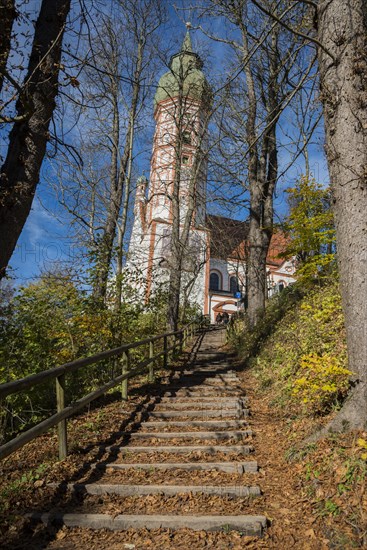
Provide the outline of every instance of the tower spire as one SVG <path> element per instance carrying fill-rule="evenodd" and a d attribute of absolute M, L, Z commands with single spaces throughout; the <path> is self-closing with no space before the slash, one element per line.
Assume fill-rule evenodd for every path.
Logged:
<path fill-rule="evenodd" d="M 186 52 L 193 53 L 192 44 L 191 39 L 190 30 L 192 26 L 190 22 L 187 22 L 186 25 L 187 31 L 182 45 L 181 52 Z"/>

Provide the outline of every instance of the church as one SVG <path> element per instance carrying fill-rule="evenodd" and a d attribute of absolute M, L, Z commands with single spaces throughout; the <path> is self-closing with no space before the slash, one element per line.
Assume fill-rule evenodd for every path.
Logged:
<path fill-rule="evenodd" d="M 134 220 L 126 266 L 128 270 L 140 272 L 142 283 L 140 287 L 142 298 L 147 297 L 160 288 L 164 289 L 168 282 L 173 231 L 179 234 L 190 228 L 183 245 L 185 249 L 182 268 L 181 299 L 187 303 L 195 304 L 214 322 L 218 314 L 227 311 L 230 315 L 244 307 L 246 300 L 246 244 L 248 232 L 248 222 L 207 214 L 206 207 L 207 154 L 205 154 L 206 134 L 212 94 L 208 83 L 202 70 L 203 64 L 199 55 L 193 51 L 190 34 L 188 29 L 180 52 L 172 56 L 169 70 L 160 78 L 154 100 L 154 116 L 156 124 L 154 138 L 149 182 L 144 176 L 138 179 L 134 211 Z M 295 265 L 293 261 L 280 259 L 279 254 L 285 249 L 286 239 L 281 232 L 273 234 L 267 258 L 267 284 L 269 296 L 294 282 Z M 174 224 L 173 207 L 179 222 Z"/>

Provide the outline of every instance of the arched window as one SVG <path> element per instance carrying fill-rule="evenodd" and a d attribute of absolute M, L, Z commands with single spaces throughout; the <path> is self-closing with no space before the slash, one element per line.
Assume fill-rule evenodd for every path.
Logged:
<path fill-rule="evenodd" d="M 210 280 L 209 289 L 212 290 L 220 290 L 221 286 L 221 281 L 219 273 L 215 272 L 211 272 L 210 276 Z"/>
<path fill-rule="evenodd" d="M 239 291 L 239 287 L 237 277 L 233 276 L 231 276 L 230 279 L 230 291 L 233 295 L 234 294 Z"/>
<path fill-rule="evenodd" d="M 284 281 L 280 281 L 279 280 L 278 285 L 279 292 L 282 292 L 284 290 L 285 286 L 285 285 Z"/>

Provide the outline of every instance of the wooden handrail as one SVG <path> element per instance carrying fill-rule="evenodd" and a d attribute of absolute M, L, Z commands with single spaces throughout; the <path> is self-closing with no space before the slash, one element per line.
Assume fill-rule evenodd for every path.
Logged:
<path fill-rule="evenodd" d="M 154 366 L 163 356 L 163 367 L 167 367 L 170 355 L 178 350 L 182 352 L 182 342 L 186 343 L 188 334 L 193 335 L 201 323 L 192 322 L 180 330 L 157 335 L 140 341 L 131 343 L 84 358 L 14 381 L 0 385 L 0 399 L 5 397 L 31 388 L 48 380 L 56 379 L 57 413 L 51 416 L 38 424 L 0 447 L 0 460 L 8 456 L 26 444 L 58 424 L 59 455 L 60 461 L 67 456 L 67 431 L 66 420 L 94 400 L 100 397 L 113 388 L 122 383 L 122 398 L 127 399 L 128 391 L 127 380 L 143 373 L 148 367 L 149 383 L 154 380 Z M 112 357 L 122 357 L 122 374 L 112 379 L 107 383 L 73 403 L 65 407 L 65 376 L 69 373 Z M 138 363 L 135 368 L 130 370 L 129 350 L 149 344 L 149 357 Z M 163 339 L 163 350 L 154 354 L 154 343 Z M 174 337 L 174 345 L 168 345 L 169 337 Z"/>
<path fill-rule="evenodd" d="M 91 356 L 66 363 L 58 367 L 55 367 L 18 380 L 6 383 L 0 385 L 0 399 L 18 392 L 31 388 L 48 380 L 55 379 L 62 375 L 78 370 L 82 368 L 109 358 L 122 355 L 122 353 L 130 350 L 170 336 L 175 336 L 183 332 L 184 328 L 178 331 L 170 332 L 159 335 L 136 342 L 131 343 L 109 350 L 107 350 Z M 189 326 L 194 323 L 190 323 Z"/>

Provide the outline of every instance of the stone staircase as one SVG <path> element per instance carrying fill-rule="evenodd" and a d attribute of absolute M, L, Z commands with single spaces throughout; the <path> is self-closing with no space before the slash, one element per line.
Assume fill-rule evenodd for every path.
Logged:
<path fill-rule="evenodd" d="M 255 513 L 242 513 L 261 492 L 257 484 L 258 463 L 250 457 L 253 450 L 248 403 L 228 355 L 220 350 L 224 340 L 224 330 L 214 328 L 200 335 L 187 361 L 176 367 L 166 381 L 152 398 L 143 415 L 131 428 L 117 434 L 119 443 L 105 448 L 103 460 L 93 464 L 88 481 L 63 485 L 68 497 L 69 508 L 58 505 L 46 513 L 37 512 L 27 515 L 32 521 L 93 529 L 123 530 L 144 528 L 149 529 L 236 530 L 246 535 L 261 537 L 267 524 L 266 517 Z M 187 513 L 186 498 L 197 498 L 196 514 Z"/>

